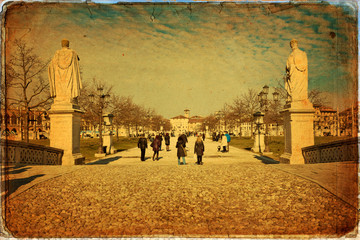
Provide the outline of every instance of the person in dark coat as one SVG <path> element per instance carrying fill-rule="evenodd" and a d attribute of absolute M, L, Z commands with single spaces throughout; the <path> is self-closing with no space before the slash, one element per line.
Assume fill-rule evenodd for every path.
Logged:
<path fill-rule="evenodd" d="M 186 155 L 186 150 L 184 144 L 185 146 L 185 144 L 182 138 L 180 137 L 179 136 L 176 146 L 177 150 L 178 164 L 179 165 L 181 165 L 180 158 L 182 158 L 183 162 L 183 163 L 181 164 L 186 165 L 185 157 Z"/>
<path fill-rule="evenodd" d="M 159 156 L 160 142 L 160 137 L 161 136 L 157 135 L 151 145 L 151 148 L 152 146 L 154 153 L 152 158 L 154 162 L 155 160 L 155 155 L 157 156 L 156 159 L 157 160 L 159 160 Z"/>
<path fill-rule="evenodd" d="M 169 133 L 166 133 L 165 138 L 165 140 L 166 150 L 169 151 L 170 139 Z"/>
<path fill-rule="evenodd" d="M 184 147 L 186 147 L 186 143 L 188 142 L 187 136 L 184 134 L 180 135 L 179 138 L 181 138 L 184 145 Z"/>
<path fill-rule="evenodd" d="M 202 157 L 205 150 L 205 148 L 202 140 L 200 136 L 199 136 L 196 141 L 195 143 L 194 150 L 194 154 L 198 155 L 197 156 L 197 163 L 198 165 L 202 165 L 203 164 L 202 161 Z"/>
<path fill-rule="evenodd" d="M 145 152 L 147 147 L 148 147 L 147 143 L 147 139 L 146 139 L 143 134 L 139 139 L 138 144 L 138 148 L 140 148 L 141 152 L 141 161 L 145 161 Z"/>

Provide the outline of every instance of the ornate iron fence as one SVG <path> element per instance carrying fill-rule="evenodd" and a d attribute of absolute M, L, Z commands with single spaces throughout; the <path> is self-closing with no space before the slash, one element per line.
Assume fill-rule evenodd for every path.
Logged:
<path fill-rule="evenodd" d="M 63 150 L 61 149 L 34 144 L 27 143 L 18 141 L 8 140 L 3 140 L 2 138 L 0 145 L 2 161 L 4 163 L 24 164 L 31 165 L 61 165 L 62 163 Z"/>
<path fill-rule="evenodd" d="M 358 144 L 358 137 L 344 140 L 335 141 L 333 142 L 320 144 L 302 148 L 302 153 L 306 164 L 321 163 L 337 162 L 352 161 L 358 161 L 359 157 Z"/>

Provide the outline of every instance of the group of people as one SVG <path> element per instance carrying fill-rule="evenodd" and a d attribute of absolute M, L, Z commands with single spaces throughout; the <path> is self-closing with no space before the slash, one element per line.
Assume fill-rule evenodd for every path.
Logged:
<path fill-rule="evenodd" d="M 162 136 L 162 134 L 156 135 L 154 139 L 150 139 L 151 143 L 150 145 L 153 150 L 153 154 L 152 161 L 159 160 L 159 151 L 161 151 L 162 142 L 165 138 L 166 151 L 170 151 L 169 147 L 170 143 L 170 136 L 167 132 L 164 138 Z M 178 161 L 178 165 L 186 165 L 185 157 L 187 156 L 186 144 L 188 141 L 186 134 L 181 134 L 178 138 L 176 145 Z M 203 139 L 199 134 L 195 143 L 194 148 L 194 152 L 197 156 L 197 160 L 196 164 L 201 165 L 203 164 L 202 159 L 205 149 Z M 145 161 L 145 153 L 147 146 L 148 148 L 147 139 L 143 134 L 138 141 L 138 147 L 141 151 L 141 161 Z M 182 159 L 182 161 L 179 160 Z"/>
<path fill-rule="evenodd" d="M 150 139 L 151 143 L 150 145 L 152 148 L 154 153 L 153 154 L 152 160 L 154 161 L 157 160 L 158 162 L 159 158 L 159 151 L 161 151 L 162 145 L 163 140 L 165 139 L 166 150 L 169 151 L 170 151 L 169 147 L 170 143 L 170 136 L 167 132 L 163 138 L 163 134 L 156 135 L 154 139 L 153 140 L 150 135 Z M 147 140 L 148 139 L 143 135 L 142 134 L 138 141 L 138 148 L 140 148 L 141 152 L 141 161 L 145 161 L 145 153 L 147 146 L 148 148 Z M 156 159 L 155 157 L 156 155 Z"/>
<path fill-rule="evenodd" d="M 186 165 L 186 162 L 185 157 L 187 156 L 186 143 L 188 142 L 187 138 L 185 134 L 183 134 L 179 136 L 179 137 L 176 144 L 178 161 L 178 165 Z M 204 134 L 202 138 L 201 135 L 198 135 L 194 147 L 194 155 L 195 153 L 197 157 L 197 161 L 196 164 L 201 165 L 203 165 L 202 159 L 205 149 L 204 142 L 203 144 Z M 181 163 L 180 158 L 182 158 L 182 162 Z"/>
<path fill-rule="evenodd" d="M 230 134 L 226 131 L 225 130 L 224 134 L 219 133 L 216 137 L 216 142 L 217 140 L 219 144 L 218 147 L 218 151 L 225 152 L 229 152 L 229 144 L 231 140 Z"/>

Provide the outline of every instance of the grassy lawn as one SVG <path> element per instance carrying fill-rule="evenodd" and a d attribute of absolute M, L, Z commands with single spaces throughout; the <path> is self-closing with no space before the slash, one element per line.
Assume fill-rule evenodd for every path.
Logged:
<path fill-rule="evenodd" d="M 279 160 L 280 156 L 284 151 L 284 136 L 272 136 L 270 137 L 269 138 L 269 146 L 270 150 L 273 154 L 271 157 L 276 160 Z M 250 138 L 246 138 L 232 137 L 230 144 L 232 146 L 247 150 L 251 150 L 255 141 Z M 347 137 L 323 136 L 325 137 L 315 137 L 315 144 L 318 144 L 330 142 L 341 140 L 348 138 L 349 137 Z"/>
<path fill-rule="evenodd" d="M 99 144 L 99 138 L 89 138 L 85 139 L 81 139 L 80 142 L 80 151 L 85 158 L 85 162 L 88 162 L 96 159 L 95 154 L 98 150 Z M 114 148 L 118 151 L 123 151 L 137 146 L 138 138 L 120 137 L 117 139 L 115 136 L 113 139 L 113 144 Z M 42 139 L 40 140 L 30 140 L 30 144 L 31 143 L 37 144 L 47 146 L 51 145 L 49 139 Z"/>
<path fill-rule="evenodd" d="M 253 146 L 254 142 L 255 141 L 250 138 L 246 137 L 238 138 L 240 137 L 231 137 L 230 147 L 231 146 L 232 146 L 243 149 L 250 150 Z"/>

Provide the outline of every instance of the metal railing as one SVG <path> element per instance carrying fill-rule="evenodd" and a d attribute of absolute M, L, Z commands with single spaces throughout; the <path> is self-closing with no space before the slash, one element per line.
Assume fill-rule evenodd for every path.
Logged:
<path fill-rule="evenodd" d="M 302 148 L 302 153 L 305 160 L 305 164 L 323 163 L 336 162 L 355 161 L 357 162 L 359 158 L 358 143 L 359 138 L 351 138 L 327 143 L 319 144 Z"/>
<path fill-rule="evenodd" d="M 61 149 L 34 144 L 27 143 L 18 141 L 8 140 L 4 140 L 2 139 L 0 143 L 1 156 L 2 158 L 2 163 L 36 165 L 61 165 L 62 163 L 63 150 Z"/>

